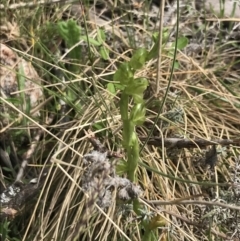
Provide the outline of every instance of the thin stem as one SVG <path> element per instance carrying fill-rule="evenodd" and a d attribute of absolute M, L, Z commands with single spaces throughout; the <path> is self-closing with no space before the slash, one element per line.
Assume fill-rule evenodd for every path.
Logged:
<path fill-rule="evenodd" d="M 162 0 L 160 4 L 160 12 L 161 16 L 159 28 L 159 40 L 158 51 L 157 70 L 156 87 L 156 97 L 159 94 L 160 86 L 161 70 L 161 64 L 162 48 L 163 31 L 163 22 L 164 14 L 165 0 Z"/>
<path fill-rule="evenodd" d="M 188 204 L 197 205 L 215 206 L 217 206 L 230 209 L 232 210 L 236 210 L 240 211 L 240 207 L 231 204 L 227 204 L 219 202 L 212 201 L 198 200 L 181 200 L 183 201 L 175 200 L 170 201 L 154 200 L 149 201 L 143 200 L 149 204 L 156 205 L 154 206 L 171 205 L 190 205 Z"/>
<path fill-rule="evenodd" d="M 148 136 L 148 138 L 144 143 L 140 151 L 141 152 L 148 141 L 151 137 L 154 130 L 155 126 L 159 119 L 161 113 L 166 101 L 169 90 L 171 85 L 171 81 L 173 76 L 174 67 L 174 63 L 176 59 L 177 51 L 178 40 L 179 24 L 179 0 L 177 0 L 177 16 L 176 33 L 176 37 L 174 53 L 173 58 L 173 64 L 172 64 L 170 77 L 168 83 L 165 94 L 162 101 L 161 106 L 159 108 L 158 114 L 154 123 L 154 127 L 150 130 L 150 132 Z"/>
<path fill-rule="evenodd" d="M 135 175 L 139 160 L 139 145 L 138 141 L 135 136 L 134 138 L 135 140 L 133 146 L 130 146 L 128 150 L 128 177 L 130 181 L 134 182 L 135 180 Z M 134 135 L 136 136 L 135 130 L 133 134 Z"/>

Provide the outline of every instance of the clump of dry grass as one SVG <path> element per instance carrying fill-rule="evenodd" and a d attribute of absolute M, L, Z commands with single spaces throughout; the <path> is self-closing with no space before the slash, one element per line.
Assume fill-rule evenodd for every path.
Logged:
<path fill-rule="evenodd" d="M 96 201 L 93 208 L 88 205 L 88 201 L 94 194 L 83 186 L 90 186 L 91 166 L 86 169 L 84 157 L 92 148 L 84 131 L 90 129 L 101 141 L 108 150 L 124 154 L 121 145 L 122 138 L 120 113 L 118 107 L 119 98 L 108 91 L 106 85 L 111 79 L 116 66 L 124 59 L 128 59 L 132 51 L 130 43 L 123 34 L 124 24 L 118 21 L 120 16 L 113 15 L 114 27 L 108 19 L 103 21 L 103 26 L 111 33 L 106 45 L 110 52 L 110 60 L 105 62 L 97 54 L 92 61 L 84 62 L 79 65 L 81 72 L 75 74 L 60 66 L 66 59 L 55 64 L 52 52 L 60 45 L 61 39 L 55 38 L 55 47 L 51 41 L 45 50 L 35 47 L 40 45 L 43 34 L 47 33 L 46 29 L 36 27 L 49 21 L 56 22 L 69 13 L 65 5 L 61 5 L 50 15 L 42 8 L 29 11 L 25 9 L 15 13 L 16 18 L 5 20 L 0 29 L 7 29 L 7 26 L 17 26 L 18 31 L 5 30 L 3 41 L 22 50 L 23 56 L 30 58 L 43 79 L 46 98 L 42 112 L 42 119 L 38 121 L 39 127 L 44 133 L 29 162 L 28 179 L 38 176 L 42 169 L 47 170 L 48 175 L 38 197 L 30 201 L 21 215 L 14 220 L 13 224 L 19 231 L 19 240 L 70 240 L 74 231 L 81 236 L 78 240 L 140 240 L 146 238 L 150 240 L 210 240 L 214 237 L 222 240 L 239 239 L 238 210 L 239 189 L 238 185 L 239 159 L 238 146 L 217 147 L 211 157 L 218 158 L 217 165 L 209 169 L 209 152 L 200 148 L 190 148 L 178 149 L 159 147 L 142 143 L 141 157 L 137 174 L 138 183 L 143 191 L 140 201 L 141 211 L 137 214 L 133 211 L 131 202 L 115 203 L 120 187 L 116 188 L 109 193 L 102 187 L 105 180 L 113 179 L 113 173 L 121 167 L 121 159 L 116 168 L 106 161 L 99 166 L 105 170 L 105 163 L 109 167 L 104 175 L 92 176 L 92 180 L 96 179 L 102 181 L 99 192 L 104 192 L 111 200 L 111 205 L 102 206 Z M 211 15 L 202 15 L 198 12 L 188 12 L 187 18 L 180 18 L 181 30 L 179 34 L 187 36 L 191 40 L 185 49 L 177 52 L 176 59 L 179 67 L 174 70 L 170 89 L 159 120 L 155 122 L 171 74 L 172 56 L 168 55 L 168 45 L 163 49 L 161 61 L 160 95 L 154 97 L 157 60 L 151 60 L 138 75 L 150 78 L 150 87 L 146 94 L 148 111 L 146 123 L 138 129 L 139 136 L 147 137 L 153 127 L 153 136 L 164 138 L 171 137 L 194 139 L 236 139 L 239 134 L 239 108 L 238 85 L 239 74 L 239 41 L 234 32 L 222 26 L 224 22 Z M 150 30 L 141 22 L 128 28 L 136 30 L 136 37 L 140 42 L 149 41 Z M 21 128 L 32 137 L 30 127 L 19 125 L 9 130 L 15 141 L 20 136 L 15 133 Z M 98 25 L 92 24 L 93 18 L 86 17 L 89 36 L 95 36 Z M 86 215 L 88 226 L 81 234 L 76 228 Z M 66 88 L 79 96 L 73 100 L 65 98 Z M 28 11 L 28 16 L 16 25 L 21 11 Z M 55 77 L 49 72 L 54 67 L 61 71 L 61 75 Z M 60 111 L 63 102 L 56 102 L 60 99 L 69 106 L 65 113 Z M 47 118 L 55 115 L 55 122 L 45 126 Z M 18 156 L 28 149 L 21 142 Z M 124 11 L 119 4 L 122 16 L 134 13 Z M 38 17 L 30 24 L 26 24 L 27 19 L 33 19 L 33 15 Z M 169 41 L 174 41 L 175 32 L 173 28 Z M 117 48 L 110 45 L 114 39 L 117 43 Z M 151 230 L 150 234 L 146 235 L 145 227 Z M 144 31 L 146 39 L 140 39 Z M 92 46 L 93 54 L 98 51 Z M 62 76 L 68 77 L 62 83 Z"/>

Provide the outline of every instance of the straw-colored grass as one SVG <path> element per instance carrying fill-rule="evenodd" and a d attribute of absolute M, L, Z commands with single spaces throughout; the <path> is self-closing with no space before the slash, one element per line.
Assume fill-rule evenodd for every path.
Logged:
<path fill-rule="evenodd" d="M 7 146 L 14 141 L 19 157 L 28 149 L 35 132 L 30 130 L 40 128 L 43 134 L 30 160 L 26 175 L 26 182 L 38 176 L 42 169 L 47 165 L 48 175 L 38 195 L 28 202 L 21 212 L 9 225 L 8 240 L 71 240 L 72 234 L 78 230 L 74 229 L 84 216 L 88 216 L 88 225 L 80 235 L 79 240 L 229 240 L 239 240 L 240 234 L 238 222 L 239 210 L 239 188 L 229 185 L 238 181 L 239 167 L 239 146 L 216 146 L 219 160 L 213 168 L 209 168 L 205 155 L 207 150 L 199 148 L 168 148 L 149 145 L 139 139 L 141 150 L 137 178 L 143 194 L 139 199 L 141 211 L 138 215 L 133 211 L 131 202 L 125 203 L 114 202 L 109 208 L 103 209 L 96 204 L 91 213 L 85 207 L 90 197 L 84 192 L 81 186 L 84 171 L 83 156 L 92 150 L 87 134 L 90 130 L 108 149 L 125 155 L 122 145 L 122 125 L 119 107 L 119 95 L 110 93 L 106 87 L 120 63 L 130 58 L 134 47 L 141 45 L 150 48 L 153 22 L 130 20 L 126 23 L 119 21 L 120 16 L 134 15 L 118 1 L 119 15 L 112 14 L 114 25 L 108 19 L 100 18 L 100 11 L 96 14 L 97 21 L 93 23 L 93 17 L 87 15 L 89 9 L 93 15 L 93 9 L 85 3 L 84 16 L 77 10 L 77 6 L 59 5 L 48 7 L 52 10 L 42 6 L 4 11 L 1 21 L 1 42 L 13 47 L 19 55 L 31 62 L 41 77 L 46 100 L 40 105 L 41 117 L 33 123 L 31 115 L 27 126 L 20 122 L 15 123 L 4 131 L 7 136 Z M 227 30 L 221 35 L 218 23 L 223 23 L 212 14 L 204 15 L 193 11 L 179 20 L 180 28 L 179 36 L 187 35 L 197 47 L 198 53 L 191 50 L 193 45 L 189 42 L 187 48 L 177 51 L 178 68 L 174 69 L 170 87 L 164 107 L 160 109 L 171 74 L 172 58 L 169 54 L 171 41 L 175 42 L 176 30 L 172 25 L 171 36 L 162 50 L 161 63 L 161 71 L 158 96 L 156 93 L 157 59 L 151 59 L 137 75 L 147 77 L 151 83 L 145 94 L 147 108 L 146 121 L 143 126 L 136 129 L 140 137 L 147 137 L 153 128 L 152 136 L 164 138 L 174 137 L 191 139 L 200 138 L 208 140 L 213 139 L 238 139 L 240 134 L 239 118 L 240 114 L 239 84 L 240 74 L 239 69 L 240 59 L 239 40 L 230 39 L 231 31 Z M 83 45 L 82 59 L 78 65 L 79 71 L 73 74 L 64 64 L 70 60 L 58 57 L 61 39 L 47 30 L 47 23 L 60 21 L 72 17 L 81 24 L 90 37 L 94 38 L 100 25 L 105 29 L 109 38 L 104 44 L 110 53 L 109 61 L 102 61 L 97 47 L 91 45 L 91 62 L 89 59 L 87 43 Z M 65 113 L 68 118 L 64 120 L 60 100 L 65 101 L 68 107 Z M 213 18 L 214 22 L 199 20 L 200 16 L 204 18 Z M 54 120 L 50 125 L 45 124 L 53 114 Z M 201 31 L 194 30 L 193 25 L 204 27 Z M 10 184 L 15 177 L 10 181 L 5 175 L 4 184 Z M 148 236 L 143 228 L 147 226 L 151 231 Z M 20 139 L 24 133 L 27 144 Z M 60 72 L 51 72 L 55 67 L 59 68 Z M 161 110 L 159 121 L 155 119 Z M 153 14 L 145 9 L 144 14 Z M 129 32 L 123 37 L 124 30 Z M 201 38 L 200 42 L 194 41 Z"/>

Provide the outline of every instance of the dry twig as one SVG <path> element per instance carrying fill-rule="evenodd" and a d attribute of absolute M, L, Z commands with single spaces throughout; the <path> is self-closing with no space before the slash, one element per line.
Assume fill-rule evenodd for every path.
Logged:
<path fill-rule="evenodd" d="M 159 137 L 151 137 L 146 144 L 155 146 L 160 147 L 161 147 L 163 143 L 165 147 L 168 148 L 204 148 L 210 145 L 224 145 L 222 146 L 231 145 L 240 145 L 240 139 L 232 139 L 234 140 L 228 139 L 215 139 L 211 140 L 201 139 L 195 139 L 175 138 L 165 138 L 163 139 Z M 139 137 L 141 141 L 145 141 L 149 138 L 141 136 Z"/>

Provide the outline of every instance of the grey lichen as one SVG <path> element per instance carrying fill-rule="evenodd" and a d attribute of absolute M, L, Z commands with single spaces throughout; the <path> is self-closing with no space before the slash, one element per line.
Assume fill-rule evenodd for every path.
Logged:
<path fill-rule="evenodd" d="M 85 169 L 82 179 L 82 187 L 88 197 L 85 201 L 85 207 L 81 218 L 75 227 L 73 233 L 72 231 L 72 236 L 76 238 L 86 226 L 89 218 L 89 214 L 93 214 L 95 203 L 103 209 L 110 207 L 114 202 L 119 203 L 126 202 L 137 198 L 143 193 L 138 185 L 134 184 L 129 180 L 125 178 L 120 177 L 115 174 L 115 168 L 117 161 L 110 161 L 107 157 L 107 152 L 103 153 L 99 151 L 92 151 L 91 153 L 87 154 L 83 157 L 83 162 Z"/>
<path fill-rule="evenodd" d="M 97 200 L 95 200 L 100 207 L 105 208 L 109 207 L 112 203 L 112 202 L 116 201 L 114 195 L 111 195 L 114 189 L 116 192 L 116 196 L 117 200 L 125 201 L 129 201 L 138 198 L 142 192 L 139 186 L 133 183 L 126 178 L 122 178 L 115 174 L 115 169 L 116 161 L 110 161 L 107 157 L 107 153 L 102 153 L 98 151 L 92 151 L 91 153 L 84 156 L 83 161 L 86 168 L 82 181 L 82 186 L 85 191 L 93 197 L 95 196 Z"/>
<path fill-rule="evenodd" d="M 1 193 L 0 198 L 0 204 L 5 204 L 10 202 L 17 194 L 21 192 L 21 188 L 22 184 L 20 183 L 16 183 L 8 187 L 5 191 Z"/>

